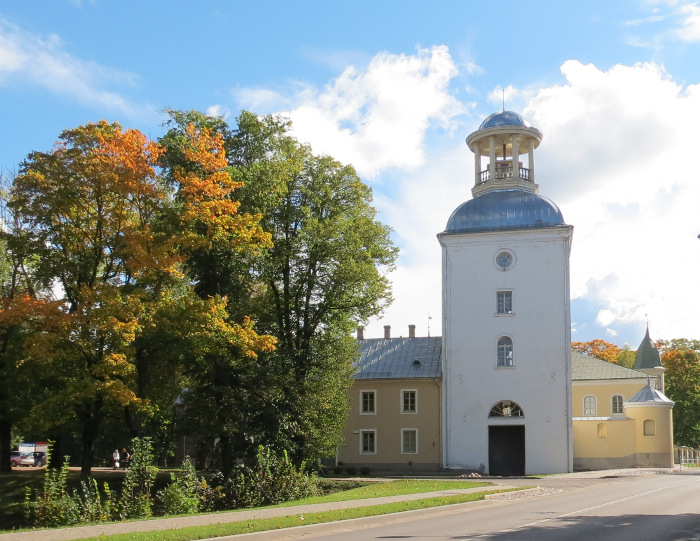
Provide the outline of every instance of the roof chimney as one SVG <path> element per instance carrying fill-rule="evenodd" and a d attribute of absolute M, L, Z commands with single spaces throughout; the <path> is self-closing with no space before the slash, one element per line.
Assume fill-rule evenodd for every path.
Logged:
<path fill-rule="evenodd" d="M 362 326 L 358 326 L 357 329 L 357 339 L 360 340 L 364 340 L 364 327 Z"/>
<path fill-rule="evenodd" d="M 408 326 L 409 330 L 409 338 L 415 338 L 415 328 L 416 326 L 412 324 Z"/>
<path fill-rule="evenodd" d="M 389 325 L 385 325 L 384 328 L 384 337 L 385 339 L 389 339 L 391 336 L 390 337 L 391 326 Z"/>

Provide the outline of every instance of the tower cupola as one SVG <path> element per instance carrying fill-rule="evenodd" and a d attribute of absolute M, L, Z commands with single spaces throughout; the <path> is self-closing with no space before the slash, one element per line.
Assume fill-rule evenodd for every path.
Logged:
<path fill-rule="evenodd" d="M 469 135 L 466 140 L 467 145 L 475 155 L 475 183 L 471 193 L 475 197 L 492 190 L 519 189 L 538 194 L 538 186 L 535 182 L 534 149 L 538 147 L 542 139 L 542 133 L 531 125 L 520 115 L 511 111 L 502 111 L 491 115 L 484 120 L 478 130 Z M 521 157 L 527 156 L 527 164 L 520 161 Z"/>

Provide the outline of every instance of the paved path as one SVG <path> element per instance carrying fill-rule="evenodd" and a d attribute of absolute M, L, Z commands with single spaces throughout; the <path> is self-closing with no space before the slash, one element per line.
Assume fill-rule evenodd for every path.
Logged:
<path fill-rule="evenodd" d="M 556 475 L 538 479 L 528 478 L 511 479 L 487 478 L 463 479 L 471 481 L 486 481 L 494 483 L 494 487 L 480 487 L 469 489 L 457 489 L 444 491 L 329 503 L 202 514 L 181 517 L 163 518 L 142 521 L 122 522 L 67 528 L 0 534 L 0 541 L 61 541 L 141 531 L 163 530 L 232 522 L 257 520 L 282 516 L 308 514 L 341 509 L 355 508 L 435 497 L 537 485 L 538 489 L 526 493 L 532 496 L 557 490 L 564 490 L 568 487 L 575 488 L 591 482 L 598 482 L 613 477 L 627 475 L 637 475 L 660 471 L 636 469 L 634 470 L 614 470 Z M 505 498 L 514 496 L 501 496 Z"/>

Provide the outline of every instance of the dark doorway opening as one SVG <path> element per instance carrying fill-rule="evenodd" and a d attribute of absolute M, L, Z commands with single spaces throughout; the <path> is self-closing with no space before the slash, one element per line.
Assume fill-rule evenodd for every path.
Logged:
<path fill-rule="evenodd" d="M 502 476 L 521 476 L 525 474 L 525 428 L 522 424 L 518 426 L 489 426 L 489 475 Z"/>

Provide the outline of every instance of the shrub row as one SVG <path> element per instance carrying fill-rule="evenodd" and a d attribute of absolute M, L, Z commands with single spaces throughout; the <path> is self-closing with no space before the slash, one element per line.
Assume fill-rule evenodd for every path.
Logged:
<path fill-rule="evenodd" d="M 28 489 L 24 500 L 29 522 L 38 527 L 52 527 L 149 517 L 155 514 L 160 516 L 261 506 L 299 499 L 321 493 L 316 475 L 305 473 L 305 465 L 295 468 L 286 453 L 279 455 L 268 448 L 259 447 L 255 463 L 251 466 L 239 465 L 227 479 L 220 473 L 213 476 L 208 482 L 203 478 L 198 478 L 191 462 L 186 459 L 180 472 L 171 474 L 171 483 L 153 495 L 153 482 L 158 470 L 153 464 L 153 453 L 150 441 L 146 438 L 132 441 L 133 455 L 120 492 L 112 491 L 106 482 L 100 489 L 94 478 L 82 483 L 78 490 L 68 490 L 68 456 L 64 461 L 63 467 L 57 471 L 46 469 L 42 492 L 35 494 Z"/>

